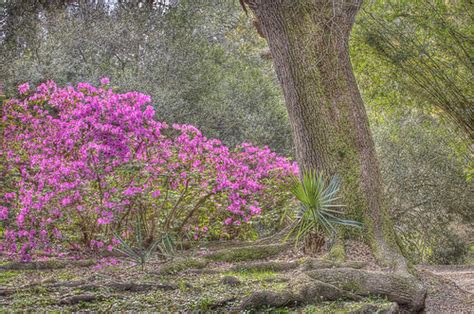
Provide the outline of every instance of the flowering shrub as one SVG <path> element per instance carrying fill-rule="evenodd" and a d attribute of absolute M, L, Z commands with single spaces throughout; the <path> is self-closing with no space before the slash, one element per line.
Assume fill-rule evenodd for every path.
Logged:
<path fill-rule="evenodd" d="M 13 256 L 28 260 L 35 251 L 52 252 L 73 248 L 112 249 L 115 243 L 111 230 L 120 232 L 124 238 L 134 233 L 132 226 L 138 214 L 144 224 L 144 231 L 150 241 L 170 232 L 200 231 L 193 236 L 198 238 L 214 225 L 241 225 L 271 206 L 276 200 L 269 196 L 275 188 L 288 184 L 290 174 L 297 172 L 296 165 L 270 151 L 246 144 L 230 149 L 215 139 L 207 139 L 195 127 L 188 125 L 168 125 L 153 118 L 155 113 L 149 103 L 150 97 L 137 92 L 117 94 L 107 86 L 109 80 L 105 77 L 98 88 L 85 83 L 61 88 L 51 81 L 41 84 L 33 91 L 27 83 L 19 86 L 20 99 L 12 99 L 3 106 L 3 126 L 4 138 L 1 157 L 5 174 L 11 179 L 0 192 L 0 220 L 3 224 L 3 235 L 0 249 Z"/>

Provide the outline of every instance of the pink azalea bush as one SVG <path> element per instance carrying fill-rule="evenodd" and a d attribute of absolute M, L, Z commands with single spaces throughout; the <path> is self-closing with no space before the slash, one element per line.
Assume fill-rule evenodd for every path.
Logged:
<path fill-rule="evenodd" d="M 108 87 L 109 79 L 103 78 L 99 88 L 85 83 L 60 88 L 51 80 L 32 89 L 27 82 L 19 87 L 20 98 L 11 100 L 4 104 L 2 119 L 4 139 L 0 158 L 3 164 L 3 171 L 9 178 L 7 186 L 0 189 L 0 223 L 4 226 L 0 249 L 13 257 L 29 260 L 35 252 L 61 252 L 73 248 L 80 249 L 111 250 L 116 243 L 111 231 L 119 231 L 124 238 L 132 235 L 135 217 L 139 216 L 149 239 L 155 239 L 166 233 L 192 231 L 196 239 L 215 226 L 233 226 L 242 224 L 272 207 L 277 201 L 272 194 L 285 198 L 286 194 L 276 190 L 288 184 L 288 178 L 298 170 L 295 164 L 265 148 L 259 148 L 245 143 L 233 149 L 224 146 L 219 140 L 206 138 L 193 125 L 170 125 L 153 119 L 155 114 L 149 96 L 136 92 L 118 94 Z"/>

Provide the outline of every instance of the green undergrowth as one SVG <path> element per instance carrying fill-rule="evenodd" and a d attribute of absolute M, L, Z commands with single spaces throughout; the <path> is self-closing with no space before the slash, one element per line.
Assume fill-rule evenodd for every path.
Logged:
<path fill-rule="evenodd" d="M 243 298 L 250 295 L 255 291 L 264 290 L 280 291 L 286 287 L 286 282 L 283 274 L 270 271 L 249 271 L 243 270 L 235 271 L 229 270 L 229 265 L 210 265 L 210 261 L 205 259 L 189 257 L 179 259 L 163 264 L 159 262 L 148 264 L 144 270 L 124 264 L 100 269 L 79 267 L 74 268 L 30 271 L 2 271 L 1 275 L 4 281 L 9 281 L 9 287 L 22 287 L 35 282 L 39 284 L 34 287 L 26 288 L 7 296 L 5 304 L 2 309 L 8 311 L 45 311 L 49 312 L 100 311 L 148 311 L 171 312 L 202 311 L 229 311 L 239 305 Z M 159 285 L 169 285 L 175 287 L 171 289 L 154 288 L 144 291 L 114 291 L 106 286 L 111 282 L 120 282 L 149 283 Z M 76 296 L 86 294 L 96 296 L 95 300 L 73 304 L 64 304 L 64 298 Z M 57 284 L 73 283 L 78 281 L 84 281 L 89 285 L 95 285 L 94 289 L 86 289 L 76 286 L 53 288 Z M 233 276 L 237 278 L 239 283 L 235 285 L 228 285 L 223 282 L 224 276 Z M 197 269 L 205 270 L 201 273 L 189 271 Z M 206 270 L 216 270 L 213 272 L 206 272 Z"/>
<path fill-rule="evenodd" d="M 267 246 L 240 246 L 233 248 L 207 249 L 208 254 L 196 258 L 196 251 L 191 251 L 165 263 L 158 258 L 149 260 L 143 271 L 140 267 L 131 267 L 129 263 L 124 262 L 117 265 L 99 267 L 93 266 L 85 267 L 78 263 L 65 268 L 26 270 L 0 270 L 0 287 L 13 290 L 3 298 L 0 312 L 38 311 L 45 312 L 63 312 L 96 311 L 106 312 L 125 311 L 139 312 L 148 311 L 169 313 L 182 312 L 228 312 L 235 311 L 244 299 L 257 291 L 271 291 L 280 292 L 286 290 L 294 269 L 309 263 L 315 267 L 324 262 L 306 258 L 292 261 L 278 260 L 274 258 L 288 247 L 282 245 L 271 245 Z M 303 306 L 296 308 L 258 309 L 258 312 L 285 313 L 350 313 L 357 304 L 337 302 L 319 304 L 315 306 Z M 135 291 L 128 290 L 124 291 L 111 288 L 110 283 L 133 283 L 137 285 L 151 285 L 151 288 Z M 86 295 L 92 296 L 91 300 L 69 304 L 64 299 Z M 357 302 L 361 305 L 375 300 L 364 302 Z"/>
<path fill-rule="evenodd" d="M 280 291 L 284 290 L 287 285 L 283 274 L 270 271 L 224 271 L 220 273 L 206 274 L 170 274 L 153 278 L 157 284 L 167 282 L 176 284 L 176 289 L 170 290 L 153 289 L 149 291 L 139 292 L 112 292 L 106 288 L 100 288 L 100 281 L 93 283 L 99 285 L 98 289 L 83 291 L 78 288 L 63 288 L 56 290 L 50 290 L 45 287 L 37 287 L 21 291 L 8 297 L 8 303 L 2 310 L 9 311 L 43 311 L 52 312 L 99 311 L 130 311 L 191 312 L 209 311 L 216 312 L 228 312 L 237 308 L 242 300 L 254 292 L 263 290 Z M 280 313 L 352 313 L 368 304 L 373 304 L 374 300 L 363 302 L 350 303 L 338 302 L 328 302 L 320 304 L 295 308 L 268 308 L 259 309 L 258 312 Z M 61 298 L 84 294 L 85 293 L 97 296 L 96 300 L 89 302 L 80 302 L 76 304 L 61 304 Z M 127 280 L 139 282 L 145 278 L 145 282 L 151 282 L 149 274 L 144 273 L 138 276 L 126 276 Z M 223 284 L 222 279 L 226 276 L 233 276 L 239 279 L 239 284 L 230 286 Z M 96 276 L 99 278 L 109 279 L 116 274 L 105 271 Z M 116 276 L 124 276 L 123 271 Z M 248 314 L 256 311 L 247 311 Z M 373 311 L 369 313 L 377 313 Z"/>

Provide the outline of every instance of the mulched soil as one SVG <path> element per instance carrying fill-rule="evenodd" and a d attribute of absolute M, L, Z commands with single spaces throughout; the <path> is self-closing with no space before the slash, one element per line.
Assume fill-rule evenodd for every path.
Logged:
<path fill-rule="evenodd" d="M 451 313 L 474 313 L 474 298 L 473 291 L 466 290 L 467 286 L 460 284 L 459 279 L 462 278 L 464 283 L 467 276 L 458 277 L 460 275 L 452 275 L 462 269 L 466 272 L 469 268 L 472 281 L 472 270 L 474 270 L 474 266 L 458 266 L 444 265 L 442 266 L 421 266 L 417 267 L 417 275 L 421 281 L 425 284 L 428 289 L 428 293 L 425 303 L 425 313 L 438 313 L 442 314 Z"/>

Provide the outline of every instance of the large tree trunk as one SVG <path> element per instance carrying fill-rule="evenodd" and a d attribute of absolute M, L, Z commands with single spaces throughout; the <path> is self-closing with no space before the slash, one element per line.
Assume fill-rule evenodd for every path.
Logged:
<path fill-rule="evenodd" d="M 328 175 L 338 175 L 343 181 L 343 197 L 350 217 L 364 221 L 369 241 L 376 255 L 400 269 L 406 269 L 405 259 L 400 255 L 395 239 L 393 228 L 384 205 L 380 171 L 365 109 L 351 66 L 348 47 L 349 37 L 356 14 L 360 8 L 362 0 L 249 0 L 245 3 L 252 9 L 268 42 L 277 75 L 282 86 L 291 124 L 293 129 L 297 161 L 302 169 L 316 169 Z"/>

